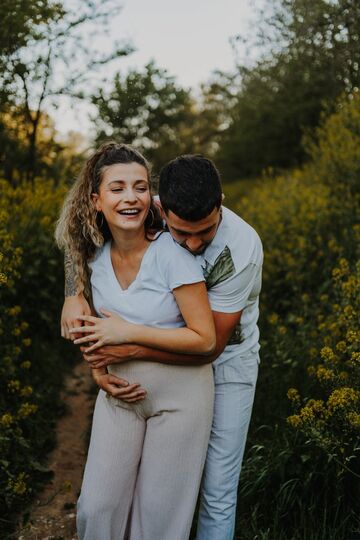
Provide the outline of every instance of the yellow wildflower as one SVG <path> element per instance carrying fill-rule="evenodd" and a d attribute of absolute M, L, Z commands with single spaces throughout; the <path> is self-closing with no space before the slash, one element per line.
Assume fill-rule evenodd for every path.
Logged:
<path fill-rule="evenodd" d="M 300 416 L 298 415 L 292 415 L 287 418 L 287 423 L 293 427 L 293 428 L 297 428 L 301 426 L 302 422 L 302 420 Z"/>
<path fill-rule="evenodd" d="M 350 343 L 354 343 L 358 340 L 358 336 L 356 331 L 352 330 L 348 330 L 346 336 L 347 341 Z"/>
<path fill-rule="evenodd" d="M 14 393 L 20 390 L 20 381 L 18 380 L 10 380 L 7 385 L 9 391 L 13 393 Z"/>
<path fill-rule="evenodd" d="M 355 412 L 351 412 L 347 414 L 347 418 L 350 424 L 354 427 L 359 429 L 360 427 L 360 414 Z"/>
<path fill-rule="evenodd" d="M 29 369 L 31 366 L 31 362 L 29 361 L 23 361 L 20 365 L 21 368 L 24 369 Z"/>
<path fill-rule="evenodd" d="M 10 427 L 14 422 L 14 416 L 9 413 L 4 413 L 0 418 L 0 425 L 6 428 Z"/>
<path fill-rule="evenodd" d="M 315 416 L 312 407 L 307 404 L 306 406 L 301 409 L 300 413 L 300 417 L 304 422 L 308 422 L 314 420 Z"/>
<path fill-rule="evenodd" d="M 38 406 L 34 404 L 27 403 L 23 403 L 19 409 L 18 414 L 19 418 L 25 418 L 34 413 L 38 410 Z"/>
<path fill-rule="evenodd" d="M 298 390 L 294 388 L 290 388 L 287 393 L 287 396 L 290 401 L 295 402 L 300 402 L 300 396 Z"/>
<path fill-rule="evenodd" d="M 318 366 L 316 374 L 318 379 L 321 381 L 329 381 L 334 379 L 335 375 L 334 371 L 325 367 L 321 365 L 319 366 Z"/>
<path fill-rule="evenodd" d="M 335 356 L 333 351 L 330 347 L 326 346 L 328 347 L 323 347 L 320 352 L 320 354 L 321 358 L 325 361 L 333 361 Z"/>
<path fill-rule="evenodd" d="M 279 318 L 277 314 L 276 313 L 272 313 L 272 314 L 268 316 L 268 322 L 273 325 L 277 324 Z"/>
<path fill-rule="evenodd" d="M 316 370 L 314 366 L 308 366 L 307 371 L 310 377 L 311 376 L 315 376 L 316 372 Z"/>
<path fill-rule="evenodd" d="M 23 495 L 27 490 L 27 486 L 25 481 L 26 477 L 25 473 L 20 473 L 17 478 L 16 480 L 10 479 L 8 481 L 8 486 L 12 491 L 14 493 L 18 495 Z"/>
<path fill-rule="evenodd" d="M 13 306 L 13 307 L 8 309 L 7 313 L 11 316 L 14 316 L 18 315 L 21 311 L 21 307 L 17 305 L 18 306 Z"/>
<path fill-rule="evenodd" d="M 33 388 L 30 386 L 26 386 L 21 389 L 20 394 L 22 397 L 26 397 L 32 395 L 33 391 Z"/>
<path fill-rule="evenodd" d="M 341 352 L 345 352 L 347 348 L 346 343 L 345 341 L 341 341 L 337 343 L 336 348 L 337 350 Z"/>
<path fill-rule="evenodd" d="M 348 387 L 344 387 L 334 390 L 328 399 L 328 406 L 330 410 L 335 411 L 344 408 L 353 404 L 359 401 L 360 397 L 360 391 L 355 390 L 354 388 Z"/>

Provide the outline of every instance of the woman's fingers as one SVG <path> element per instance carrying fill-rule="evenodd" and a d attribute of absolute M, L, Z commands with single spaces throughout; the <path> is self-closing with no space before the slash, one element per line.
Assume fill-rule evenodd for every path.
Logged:
<path fill-rule="evenodd" d="M 83 337 L 75 339 L 73 342 L 76 346 L 77 345 L 84 343 L 94 343 L 95 346 L 97 344 L 100 337 L 96 334 L 91 334 L 93 335 L 87 335 Z"/>
<path fill-rule="evenodd" d="M 95 332 L 98 328 L 97 326 L 93 325 L 88 326 L 84 325 L 85 326 L 79 326 L 71 328 L 70 331 L 71 334 L 78 333 L 91 333 Z"/>

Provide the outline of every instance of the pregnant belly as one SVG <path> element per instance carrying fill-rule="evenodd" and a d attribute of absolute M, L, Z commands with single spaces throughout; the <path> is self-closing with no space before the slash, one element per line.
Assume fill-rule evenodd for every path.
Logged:
<path fill-rule="evenodd" d="M 146 400 L 156 401 L 171 398 L 171 402 L 175 403 L 179 399 L 184 399 L 185 395 L 200 393 L 206 400 L 209 390 L 212 391 L 213 381 L 213 373 L 211 364 L 196 366 L 177 366 L 145 361 L 139 361 L 138 360 L 120 364 L 108 366 L 108 371 L 120 378 L 127 380 L 130 384 L 135 383 L 139 383 L 146 391 Z"/>

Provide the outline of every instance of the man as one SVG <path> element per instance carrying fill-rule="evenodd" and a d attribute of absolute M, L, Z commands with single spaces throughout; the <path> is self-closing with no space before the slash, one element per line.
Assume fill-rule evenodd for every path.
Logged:
<path fill-rule="evenodd" d="M 160 173 L 159 192 L 162 215 L 174 240 L 194 255 L 201 266 L 205 277 L 216 328 L 217 342 L 216 349 L 211 357 L 193 357 L 132 345 L 108 346 L 98 350 L 96 354 L 83 356 L 95 368 L 124 360 L 141 359 L 169 363 L 181 363 L 213 361 L 215 388 L 215 399 L 213 423 L 203 478 L 197 534 L 197 540 L 230 540 L 234 537 L 237 491 L 238 482 L 254 397 L 258 369 L 259 333 L 257 326 L 259 293 L 261 288 L 262 246 L 257 233 L 244 221 L 222 205 L 222 193 L 219 173 L 213 163 L 204 157 L 188 155 L 178 157 L 165 166 Z M 103 389 L 121 399 L 135 399 L 144 397 L 144 390 L 136 384 L 131 384 L 109 375 L 108 385 Z M 67 335 L 71 314 L 79 312 L 79 306 L 82 301 L 82 313 L 87 313 L 87 306 L 79 295 L 71 294 L 66 301 L 63 314 L 63 333 Z M 69 264 L 67 270 L 67 289 L 73 293 L 73 281 Z"/>

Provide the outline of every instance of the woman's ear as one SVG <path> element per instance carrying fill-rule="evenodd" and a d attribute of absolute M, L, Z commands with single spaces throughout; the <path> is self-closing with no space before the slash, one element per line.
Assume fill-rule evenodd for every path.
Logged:
<path fill-rule="evenodd" d="M 99 200 L 99 195 L 96 193 L 92 193 L 91 197 L 94 204 L 95 209 L 99 212 L 101 211 L 101 206 Z"/>
<path fill-rule="evenodd" d="M 222 197 L 222 202 L 223 202 L 225 198 L 225 194 L 223 193 L 222 192 L 222 196 L 221 199 Z"/>

